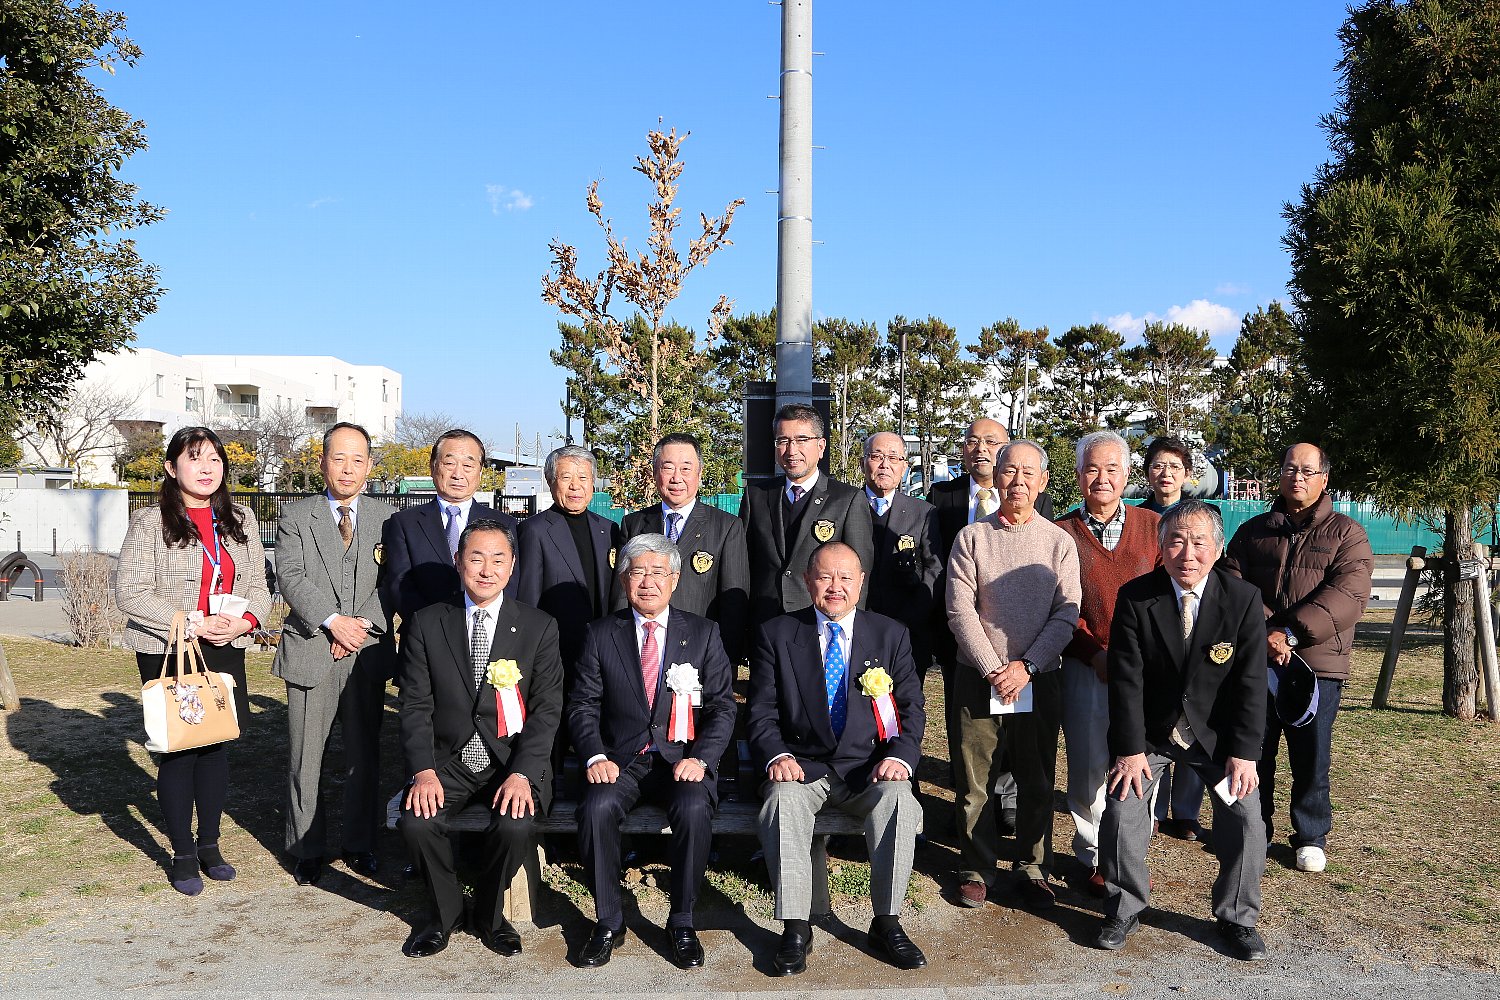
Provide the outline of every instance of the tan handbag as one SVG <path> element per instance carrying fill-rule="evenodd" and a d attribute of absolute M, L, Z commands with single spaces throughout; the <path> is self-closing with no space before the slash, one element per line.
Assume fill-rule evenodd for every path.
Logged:
<path fill-rule="evenodd" d="M 147 735 L 146 748 L 154 752 L 170 752 L 213 745 L 239 738 L 240 728 L 233 693 L 235 682 L 228 673 L 208 671 L 197 639 L 189 635 L 186 612 L 178 612 L 174 617 L 159 677 L 146 682 L 142 688 L 144 720 Z M 168 677 L 168 666 L 176 656 L 175 676 Z"/>

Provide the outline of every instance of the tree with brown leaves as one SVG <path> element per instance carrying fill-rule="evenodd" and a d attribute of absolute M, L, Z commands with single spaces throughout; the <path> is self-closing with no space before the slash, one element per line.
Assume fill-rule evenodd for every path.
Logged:
<path fill-rule="evenodd" d="M 556 238 L 549 245 L 554 266 L 542 279 L 542 299 L 578 320 L 595 334 L 602 361 L 630 394 L 620 409 L 630 412 L 638 402 L 643 413 L 628 434 L 629 453 L 613 483 L 615 499 L 636 505 L 647 497 L 651 447 L 664 431 L 663 382 L 702 384 L 708 352 L 731 311 L 733 301 L 721 295 L 709 312 L 706 338 L 671 336 L 665 312 L 679 295 L 686 276 L 731 242 L 727 235 L 742 198 L 731 202 L 720 217 L 699 216 L 699 234 L 689 241 L 685 260 L 673 245 L 682 210 L 675 203 L 684 166 L 678 154 L 689 133 L 655 130 L 648 133 L 649 156 L 637 158 L 634 170 L 651 181 L 656 198 L 648 204 L 649 250 L 632 255 L 604 211 L 597 180 L 589 185 L 585 204 L 604 235 L 606 267 L 591 279 L 578 273 L 578 249 Z M 702 419 L 694 407 L 672 409 L 669 429 L 694 430 Z M 628 302 L 645 327 L 646 337 L 632 332 L 632 317 L 613 312 L 616 294 Z M 562 324 L 565 349 L 578 346 L 568 342 L 568 325 Z"/>

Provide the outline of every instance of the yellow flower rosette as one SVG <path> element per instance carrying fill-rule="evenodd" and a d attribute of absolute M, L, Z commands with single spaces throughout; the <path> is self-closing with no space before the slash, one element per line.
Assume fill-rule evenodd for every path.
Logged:
<path fill-rule="evenodd" d="M 521 672 L 515 659 L 500 659 L 489 663 L 485 677 L 491 685 L 497 689 L 515 687 L 521 678 Z"/>
<path fill-rule="evenodd" d="M 859 678 L 861 691 L 866 697 L 877 698 L 889 694 L 893 689 L 893 682 L 890 676 L 881 668 L 877 666 L 866 670 Z"/>

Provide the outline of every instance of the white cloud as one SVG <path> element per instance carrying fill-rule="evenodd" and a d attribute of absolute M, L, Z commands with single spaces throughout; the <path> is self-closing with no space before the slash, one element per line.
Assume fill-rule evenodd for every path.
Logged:
<path fill-rule="evenodd" d="M 508 212 L 525 211 L 530 209 L 534 203 L 532 197 L 519 189 L 514 189 L 502 184 L 485 184 L 486 194 L 493 215 L 499 215 L 502 209 Z"/>
<path fill-rule="evenodd" d="M 311 210 L 315 210 L 327 204 L 336 203 L 340 199 L 330 196 L 325 196 L 316 199 L 307 204 L 307 208 Z"/>
<path fill-rule="evenodd" d="M 1215 287 L 1214 293 L 1217 295 L 1236 296 L 1241 296 L 1249 294 L 1250 290 L 1248 284 L 1237 282 L 1224 282 Z"/>
<path fill-rule="evenodd" d="M 1240 316 L 1228 307 L 1202 299 L 1196 299 L 1185 306 L 1173 305 L 1163 314 L 1148 312 L 1138 317 L 1129 312 L 1107 317 L 1106 325 L 1129 338 L 1141 336 L 1147 323 L 1162 322 L 1175 323 L 1206 331 L 1212 336 L 1217 336 L 1236 333 L 1240 325 Z"/>

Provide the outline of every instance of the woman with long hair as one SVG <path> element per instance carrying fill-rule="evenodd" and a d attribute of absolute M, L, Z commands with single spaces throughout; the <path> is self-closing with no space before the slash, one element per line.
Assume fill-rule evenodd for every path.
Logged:
<path fill-rule="evenodd" d="M 213 431 L 203 426 L 178 429 L 167 446 L 159 503 L 133 514 L 120 554 L 116 587 L 117 604 L 128 617 L 126 645 L 135 651 L 142 683 L 160 676 L 172 622 L 178 612 L 201 612 L 194 626 L 208 670 L 230 674 L 234 681 L 233 701 L 242 727 L 249 721 L 244 655 L 251 631 L 270 614 L 264 552 L 253 512 L 230 501 L 225 448 Z M 227 793 L 229 770 L 227 743 L 160 754 L 157 792 L 173 854 L 169 870 L 171 886 L 187 896 L 199 895 L 203 888 L 202 874 L 223 882 L 237 874 L 219 850 L 220 821 Z M 224 594 L 236 594 L 250 602 L 243 614 L 223 614 L 219 608 Z M 197 836 L 192 835 L 195 810 L 197 815 Z"/>

